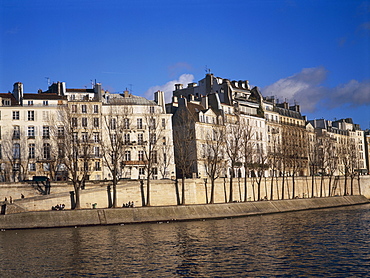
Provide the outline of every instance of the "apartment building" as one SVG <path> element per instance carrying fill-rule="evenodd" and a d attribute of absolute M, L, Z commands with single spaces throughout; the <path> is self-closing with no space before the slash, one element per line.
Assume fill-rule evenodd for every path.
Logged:
<path fill-rule="evenodd" d="M 66 104 L 66 97 L 49 91 L 43 92 L 39 90 L 38 94 L 23 93 L 23 83 L 18 82 L 14 84 L 12 93 L 0 94 L 1 100 L 0 114 L 1 112 L 0 125 L 1 138 L 0 143 L 0 158 L 1 166 L 0 179 L 3 181 L 17 181 L 31 178 L 35 175 L 42 175 L 51 176 L 56 171 L 52 171 L 54 166 L 53 148 L 54 142 L 51 137 L 52 126 L 53 126 L 52 116 L 56 114 L 58 107 Z"/>
<path fill-rule="evenodd" d="M 262 96 L 257 87 L 251 89 L 248 81 L 232 81 L 218 77 L 208 73 L 205 78 L 196 83 L 190 83 L 185 89 L 182 84 L 175 84 L 172 103 L 167 105 L 167 110 L 174 114 L 173 121 L 174 131 L 182 127 L 192 129 L 188 131 L 183 130 L 183 133 L 192 134 L 194 143 L 190 144 L 194 150 L 190 152 L 197 159 L 192 159 L 192 177 L 207 177 L 207 161 L 209 153 L 215 156 L 215 145 L 219 148 L 217 152 L 221 157 L 219 163 L 223 165 L 218 176 L 249 176 L 256 175 L 257 167 L 267 163 L 267 147 L 266 121 L 263 115 L 261 104 Z M 188 127 L 183 123 L 185 111 L 193 123 Z M 174 136 L 175 146 L 181 141 L 185 138 L 178 138 Z M 230 153 L 231 148 L 238 149 L 240 153 Z M 219 146 L 215 141 L 223 140 L 224 144 Z M 180 146 L 175 148 L 175 153 L 181 151 Z M 222 132 L 224 138 L 218 138 Z M 236 130 L 238 130 L 238 138 L 236 139 Z M 182 163 L 177 160 L 178 167 Z"/>
<path fill-rule="evenodd" d="M 324 174 L 343 175 L 360 174 L 364 174 L 368 172 L 366 164 L 365 138 L 364 131 L 360 129 L 359 125 L 353 123 L 352 119 L 348 118 L 335 121 L 331 121 L 323 119 L 319 119 L 311 120 L 310 122 L 314 128 L 318 139 L 317 141 L 320 147 L 323 151 L 322 155 L 327 156 L 327 159 L 336 164 L 331 166 L 333 170 L 331 174 L 327 172 L 331 172 L 330 165 L 326 167 Z"/>
<path fill-rule="evenodd" d="M 44 93 L 41 89 L 36 93 L 23 93 L 23 83 L 16 82 L 12 92 L 0 94 L 0 180 L 5 181 L 17 181 L 30 179 L 34 176 L 46 176 L 53 180 L 66 180 L 73 174 L 85 180 L 99 180 L 112 178 L 106 146 L 109 136 L 107 132 L 118 126 L 124 128 L 117 130 L 115 139 L 124 138 L 119 142 L 115 141 L 115 145 L 122 144 L 117 178 L 142 179 L 149 174 L 151 178 L 172 178 L 175 174 L 173 151 L 171 115 L 165 113 L 163 92 L 155 92 L 155 101 L 150 101 L 145 98 L 131 95 L 126 91 L 122 94 L 115 94 L 102 90 L 100 83 L 96 83 L 92 89 L 81 89 L 67 88 L 64 82 L 55 82 Z M 112 118 L 112 110 L 116 111 L 116 119 Z"/>

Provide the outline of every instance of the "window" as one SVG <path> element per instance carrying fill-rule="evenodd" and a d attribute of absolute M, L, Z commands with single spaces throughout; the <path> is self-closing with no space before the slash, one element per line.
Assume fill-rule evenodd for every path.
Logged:
<path fill-rule="evenodd" d="M 75 142 L 79 141 L 78 140 L 78 133 L 77 132 L 73 132 L 72 136 L 72 140 Z"/>
<path fill-rule="evenodd" d="M 166 120 L 164 119 L 162 119 L 162 128 L 165 128 L 166 126 Z"/>
<path fill-rule="evenodd" d="M 64 144 L 58 144 L 58 157 L 61 158 L 65 156 Z"/>
<path fill-rule="evenodd" d="M 98 105 L 94 105 L 93 108 L 93 110 L 95 114 L 98 113 L 99 113 L 99 106 Z"/>
<path fill-rule="evenodd" d="M 36 170 L 36 164 L 34 163 L 29 163 L 29 171 L 31 171 L 35 172 Z"/>
<path fill-rule="evenodd" d="M 45 139 L 49 139 L 50 137 L 50 131 L 49 126 L 43 126 L 43 138 Z"/>
<path fill-rule="evenodd" d="M 13 139 L 20 139 L 20 126 L 14 126 L 13 131 Z"/>
<path fill-rule="evenodd" d="M 99 118 L 93 118 L 93 126 L 95 127 L 99 127 Z"/>
<path fill-rule="evenodd" d="M 157 134 L 153 133 L 151 134 L 150 135 L 150 142 L 152 145 L 156 144 L 156 135 Z"/>
<path fill-rule="evenodd" d="M 72 113 L 77 113 L 77 105 L 72 105 L 71 107 Z"/>
<path fill-rule="evenodd" d="M 124 129 L 129 129 L 130 127 L 130 122 L 128 118 L 125 118 L 124 121 Z"/>
<path fill-rule="evenodd" d="M 150 108 L 150 113 L 154 113 L 155 111 L 155 109 L 152 105 Z"/>
<path fill-rule="evenodd" d="M 150 126 L 150 128 L 155 129 L 156 127 L 156 119 L 152 118 L 151 118 L 149 122 Z"/>
<path fill-rule="evenodd" d="M 116 118 L 112 118 L 111 121 L 111 129 L 114 130 L 116 129 Z"/>
<path fill-rule="evenodd" d="M 163 145 L 166 145 L 166 137 L 163 137 L 162 139 Z"/>
<path fill-rule="evenodd" d="M 95 171 L 100 171 L 101 170 L 100 163 L 101 162 L 97 161 L 95 163 Z"/>
<path fill-rule="evenodd" d="M 35 119 L 35 111 L 28 111 L 28 121 L 34 121 Z"/>
<path fill-rule="evenodd" d="M 34 159 L 35 157 L 35 144 L 29 144 L 29 149 L 28 147 L 29 153 L 29 159 Z"/>
<path fill-rule="evenodd" d="M 13 159 L 20 159 L 20 145 L 21 144 L 17 143 L 13 145 Z"/>
<path fill-rule="evenodd" d="M 49 111 L 43 111 L 43 119 L 44 121 L 48 121 L 49 119 Z"/>
<path fill-rule="evenodd" d="M 28 102 L 28 106 L 32 106 L 33 104 L 33 100 L 29 100 Z"/>
<path fill-rule="evenodd" d="M 87 118 L 82 118 L 82 127 L 87 127 Z"/>
<path fill-rule="evenodd" d="M 131 152 L 129 151 L 125 151 L 124 156 L 124 160 L 127 161 L 131 161 Z"/>
<path fill-rule="evenodd" d="M 138 151 L 138 160 L 140 161 L 144 161 L 144 151 Z"/>
<path fill-rule="evenodd" d="M 95 157 L 100 157 L 100 148 L 97 146 L 95 146 L 94 149 L 94 153 Z"/>
<path fill-rule="evenodd" d="M 3 99 L 2 102 L 3 106 L 10 106 L 11 104 L 10 100 L 6 99 Z"/>
<path fill-rule="evenodd" d="M 87 142 L 88 138 L 88 133 L 86 132 L 82 132 L 82 140 L 83 142 Z"/>
<path fill-rule="evenodd" d="M 152 154 L 152 162 L 154 163 L 158 163 L 157 155 L 157 151 L 153 151 Z"/>
<path fill-rule="evenodd" d="M 58 126 L 58 130 L 57 133 L 58 131 L 57 135 L 59 138 L 63 138 L 64 136 L 64 127 L 62 126 Z"/>
<path fill-rule="evenodd" d="M 28 126 L 28 138 L 35 138 L 35 127 L 33 126 Z"/>
<path fill-rule="evenodd" d="M 76 119 L 75 117 L 71 119 L 72 128 L 73 127 L 77 127 L 78 122 L 77 121 L 77 117 Z"/>
<path fill-rule="evenodd" d="M 157 179 L 158 177 L 157 178 L 158 173 L 158 169 L 155 167 L 153 167 L 152 170 L 152 175 L 153 179 Z"/>
<path fill-rule="evenodd" d="M 98 132 L 95 132 L 93 133 L 94 143 L 99 143 L 99 139 L 100 137 Z"/>
<path fill-rule="evenodd" d="M 143 139 L 143 133 L 139 133 L 138 136 L 138 143 L 139 145 L 143 145 L 144 144 Z"/>
<path fill-rule="evenodd" d="M 20 119 L 20 115 L 19 117 L 20 114 L 19 111 L 13 111 L 13 120 L 19 120 Z"/>
<path fill-rule="evenodd" d="M 43 101 L 43 106 L 48 106 L 48 101 L 46 100 Z"/>
<path fill-rule="evenodd" d="M 82 113 L 87 113 L 87 105 L 81 105 L 81 109 Z"/>
<path fill-rule="evenodd" d="M 144 167 L 140 167 L 139 170 L 139 175 L 145 175 L 145 168 Z"/>
<path fill-rule="evenodd" d="M 49 160 L 51 158 L 50 153 L 50 144 L 48 143 L 44 143 L 43 146 L 43 158 L 47 160 Z"/>
<path fill-rule="evenodd" d="M 50 164 L 48 163 L 43 163 L 43 170 L 46 172 L 50 171 Z"/>
<path fill-rule="evenodd" d="M 130 134 L 129 133 L 125 133 L 124 136 L 124 142 L 125 144 L 129 144 L 130 142 Z"/>
<path fill-rule="evenodd" d="M 143 128 L 142 124 L 142 120 L 143 119 L 139 118 L 137 120 L 137 129 L 142 129 Z"/>

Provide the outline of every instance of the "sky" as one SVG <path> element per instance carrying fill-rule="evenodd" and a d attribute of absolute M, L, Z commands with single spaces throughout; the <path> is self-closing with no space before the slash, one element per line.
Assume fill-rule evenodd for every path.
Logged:
<path fill-rule="evenodd" d="M 302 115 L 307 115 L 308 119 L 323 118 L 330 120 L 351 118 L 364 129 L 370 128 L 370 0 L 211 0 L 46 0 L 0 0 L 0 92 L 11 91 L 15 82 L 23 82 L 25 92 L 35 92 L 39 89 L 46 90 L 49 82 L 65 81 L 68 88 L 90 88 L 93 81 L 101 82 L 104 89 L 113 92 L 122 92 L 127 88 L 134 94 L 153 99 L 153 93 L 157 90 L 164 90 L 166 99 L 170 101 L 175 82 L 185 84 L 201 80 L 209 69 L 215 76 L 235 80 L 248 80 L 252 86 L 259 86 L 263 96 L 274 96 L 281 101 L 300 104 Z"/>

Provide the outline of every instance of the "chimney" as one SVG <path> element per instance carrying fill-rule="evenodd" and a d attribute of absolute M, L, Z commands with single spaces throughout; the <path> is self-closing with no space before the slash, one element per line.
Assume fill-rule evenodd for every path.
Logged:
<path fill-rule="evenodd" d="M 183 84 L 175 84 L 175 90 L 179 90 L 183 89 Z"/>
<path fill-rule="evenodd" d="M 179 103 L 178 107 L 187 107 L 187 102 L 186 98 L 182 97 L 178 99 L 178 105 Z"/>
<path fill-rule="evenodd" d="M 13 87 L 13 91 L 12 93 L 13 95 L 16 99 L 19 104 L 22 104 L 23 96 L 23 84 L 21 82 L 18 82 L 14 83 Z"/>
<path fill-rule="evenodd" d="M 66 94 L 66 83 L 65 82 L 61 82 L 61 90 L 60 95 L 65 96 Z"/>
<path fill-rule="evenodd" d="M 208 109 L 208 96 L 205 96 L 201 98 L 201 105 L 206 109 Z"/>
<path fill-rule="evenodd" d="M 94 92 L 95 98 L 99 101 L 101 101 L 102 97 L 102 88 L 101 83 L 95 83 L 94 88 Z"/>
<path fill-rule="evenodd" d="M 161 106 L 162 110 L 162 113 L 165 113 L 166 112 L 165 107 L 165 103 L 164 92 L 158 90 L 158 91 L 154 93 L 154 99 L 155 97 L 154 101 L 160 106 Z"/>

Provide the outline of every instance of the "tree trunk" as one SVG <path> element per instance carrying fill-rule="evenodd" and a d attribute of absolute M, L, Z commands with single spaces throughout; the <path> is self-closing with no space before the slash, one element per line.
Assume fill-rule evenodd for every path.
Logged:
<path fill-rule="evenodd" d="M 181 205 L 180 197 L 179 194 L 179 190 L 178 181 L 176 178 L 175 183 L 175 187 L 176 195 L 177 205 Z"/>
<path fill-rule="evenodd" d="M 81 208 L 80 203 L 80 185 L 75 185 L 75 205 L 74 209 L 79 209 Z"/>
<path fill-rule="evenodd" d="M 322 195 L 323 192 L 323 181 L 324 177 L 325 176 L 321 175 L 320 188 L 320 197 L 324 197 L 322 196 L 323 194 Z"/>
<path fill-rule="evenodd" d="M 311 198 L 314 198 L 314 173 L 312 173 L 312 177 L 311 192 Z"/>
<path fill-rule="evenodd" d="M 230 203 L 233 202 L 233 173 L 231 173 L 230 181 L 229 190 L 229 201 Z"/>
<path fill-rule="evenodd" d="M 117 207 L 117 191 L 116 189 L 118 181 L 117 182 L 117 177 L 116 175 L 113 177 L 112 184 L 113 182 L 112 186 L 113 194 L 112 207 L 115 208 Z"/>
<path fill-rule="evenodd" d="M 150 178 L 148 175 L 147 182 L 147 186 L 146 191 L 147 189 L 146 196 L 147 194 L 146 198 L 147 196 L 146 201 L 146 206 L 150 206 Z"/>
<path fill-rule="evenodd" d="M 273 174 L 272 176 L 270 190 L 270 200 L 273 200 L 273 194 L 274 196 L 273 191 L 273 187 L 274 189 L 273 184 Z M 266 193 L 267 195 L 267 192 Z"/>
<path fill-rule="evenodd" d="M 292 198 L 293 200 L 296 196 L 295 195 L 295 175 L 293 172 L 292 179 Z"/>
<path fill-rule="evenodd" d="M 181 204 L 184 205 L 185 205 L 185 179 L 186 178 L 182 177 L 182 195 Z"/>
<path fill-rule="evenodd" d="M 244 202 L 248 201 L 247 200 L 247 171 L 245 171 L 244 184 Z"/>
<path fill-rule="evenodd" d="M 211 178 L 211 192 L 210 203 L 213 204 L 214 202 L 214 191 L 215 183 L 214 179 Z"/>
<path fill-rule="evenodd" d="M 285 188 L 285 175 L 283 175 L 282 180 L 282 200 L 284 200 Z"/>

